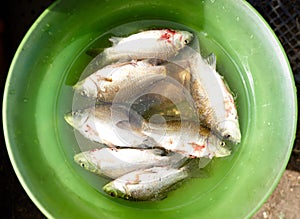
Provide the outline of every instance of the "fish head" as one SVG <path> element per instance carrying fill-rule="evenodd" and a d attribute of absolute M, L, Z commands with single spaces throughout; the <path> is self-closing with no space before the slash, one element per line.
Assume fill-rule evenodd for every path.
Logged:
<path fill-rule="evenodd" d="M 126 194 L 126 192 L 124 191 L 119 190 L 119 189 L 114 186 L 113 182 L 109 182 L 111 183 L 106 184 L 103 188 L 104 191 L 109 195 L 113 197 L 116 197 L 129 200 L 130 199 L 131 199 L 130 195 Z"/>
<path fill-rule="evenodd" d="M 222 157 L 229 156 L 231 154 L 231 150 L 230 149 L 223 140 L 219 139 L 216 135 L 210 135 L 208 139 L 208 148 L 212 156 L 218 157 Z"/>
<path fill-rule="evenodd" d="M 241 139 L 241 134 L 238 121 L 236 120 L 226 120 L 218 125 L 218 127 L 221 137 L 225 140 L 231 141 L 232 142 L 236 144 L 240 143 Z"/>
<path fill-rule="evenodd" d="M 86 170 L 87 170 L 93 173 L 100 174 L 96 164 L 94 164 L 91 160 L 89 155 L 83 152 L 82 153 L 76 154 L 74 157 L 74 161 L 78 164 L 83 168 Z"/>
<path fill-rule="evenodd" d="M 83 79 L 85 80 L 80 81 L 73 86 L 73 90 L 74 89 L 76 93 L 80 94 L 82 96 L 95 99 L 97 98 L 98 90 L 97 83 L 90 78 Z"/>
<path fill-rule="evenodd" d="M 193 34 L 187 31 L 177 31 L 175 35 L 174 33 L 174 40 L 173 38 L 175 46 L 180 49 L 184 47 L 192 41 L 194 36 L 193 35 Z"/>
<path fill-rule="evenodd" d="M 66 114 L 65 114 L 64 118 L 67 123 L 73 127 L 76 128 L 82 127 L 87 121 L 88 120 L 90 115 L 88 110 L 79 110 L 77 111 L 73 111 Z"/>

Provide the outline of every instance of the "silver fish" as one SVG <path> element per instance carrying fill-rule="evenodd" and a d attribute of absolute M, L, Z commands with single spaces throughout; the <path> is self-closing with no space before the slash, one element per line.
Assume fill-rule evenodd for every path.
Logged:
<path fill-rule="evenodd" d="M 134 111 L 132 110 L 128 111 L 127 107 L 121 105 L 103 104 L 99 104 L 95 106 L 81 110 L 80 110 L 67 113 L 64 118 L 65 118 L 66 122 L 79 132 L 86 138 L 92 141 L 104 144 L 111 147 L 119 146 L 120 147 L 131 147 L 140 145 L 148 141 L 149 137 L 144 135 L 140 133 L 140 129 L 143 118 Z M 125 120 L 128 125 L 125 129 L 121 129 L 115 125 L 121 121 L 124 122 Z"/>
<path fill-rule="evenodd" d="M 137 33 L 124 38 L 118 37 L 113 37 L 109 39 L 113 43 L 112 47 L 106 48 L 101 55 L 99 59 L 108 59 L 110 62 L 122 60 L 128 60 L 145 59 L 152 58 L 166 60 L 171 57 L 177 54 L 179 50 L 183 48 L 193 40 L 193 34 L 187 31 L 176 30 L 166 29 L 156 29 L 152 30 L 148 30 Z"/>
<path fill-rule="evenodd" d="M 160 146 L 168 150 L 183 154 L 188 157 L 194 158 L 198 158 L 205 157 L 211 159 L 214 157 L 223 157 L 231 155 L 231 150 L 226 146 L 225 142 L 220 139 L 215 135 L 208 129 L 200 125 L 196 122 L 188 121 L 180 121 L 176 120 L 166 121 L 163 120 L 158 122 L 154 121 L 153 122 L 150 117 L 150 123 L 143 122 L 142 133 L 148 136 L 156 142 Z"/>
<path fill-rule="evenodd" d="M 215 132 L 219 136 L 227 140 L 229 140 L 235 143 L 240 143 L 241 139 L 241 134 L 239 126 L 238 115 L 233 96 L 221 75 L 216 70 L 216 56 L 213 54 L 206 59 L 204 59 L 197 53 L 191 57 L 190 61 L 192 76 L 191 89 L 193 98 L 201 120 L 204 124 Z"/>
<path fill-rule="evenodd" d="M 167 167 L 153 167 L 153 168 L 141 170 L 134 171 L 124 175 L 110 182 L 103 187 L 103 190 L 108 194 L 112 196 L 129 200 L 138 200 L 142 201 L 153 200 L 157 200 L 165 198 L 167 194 L 168 189 L 177 183 L 189 177 L 189 174 L 185 167 L 178 169 Z"/>
<path fill-rule="evenodd" d="M 184 69 L 188 69 L 190 72 L 190 84 L 189 89 L 193 98 L 196 109 L 197 108 L 199 119 L 201 123 L 214 131 L 216 135 L 224 139 L 229 140 L 235 143 L 239 143 L 241 140 L 241 135 L 240 131 L 237 111 L 232 93 L 231 92 L 223 77 L 216 71 L 216 57 L 213 53 L 204 60 L 199 52 L 190 47 L 185 47 L 178 55 L 170 59 L 169 62 L 174 63 Z M 168 112 L 163 113 L 164 109 L 163 105 L 160 110 L 165 116 L 171 116 L 166 113 Z M 170 105 L 166 105 L 167 108 L 170 108 Z M 183 112 L 179 112 L 180 115 Z"/>
<path fill-rule="evenodd" d="M 75 162 L 81 166 L 85 169 L 96 174 L 108 177 L 114 179 L 133 171 L 150 168 L 156 166 L 167 166 L 175 168 L 181 166 L 186 159 L 179 154 L 173 153 L 167 153 L 163 150 L 159 149 L 147 149 L 121 148 L 117 149 L 117 148 L 112 149 L 112 148 L 98 148 L 87 151 L 85 151 L 75 155 L 74 158 Z"/>
<path fill-rule="evenodd" d="M 85 78 L 81 80 L 73 86 L 75 92 L 87 97 L 101 101 L 112 102 L 118 93 L 124 93 L 123 96 L 127 95 L 128 96 L 132 96 L 131 92 L 142 88 L 144 92 L 152 87 L 154 83 L 166 77 L 167 71 L 165 66 L 158 66 L 151 64 L 147 59 L 142 61 L 134 61 L 122 63 L 112 64 L 98 70 L 92 74 Z"/>

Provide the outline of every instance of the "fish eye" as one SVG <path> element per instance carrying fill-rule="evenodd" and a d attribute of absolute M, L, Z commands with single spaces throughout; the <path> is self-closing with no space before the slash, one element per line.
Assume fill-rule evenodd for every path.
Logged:
<path fill-rule="evenodd" d="M 117 195 L 115 191 L 111 191 L 110 190 L 109 195 L 113 197 L 117 197 Z"/>
<path fill-rule="evenodd" d="M 85 90 L 82 90 L 80 93 L 81 95 L 86 97 L 88 94 L 89 93 Z"/>
<path fill-rule="evenodd" d="M 82 162 L 81 165 L 84 169 L 85 165 L 84 162 L 83 164 Z"/>
<path fill-rule="evenodd" d="M 76 111 L 72 111 L 71 115 L 72 113 L 72 116 L 77 116 L 78 114 L 78 112 Z"/>
<path fill-rule="evenodd" d="M 184 40 L 184 44 L 188 44 L 190 42 L 187 40 L 188 39 Z"/>
<path fill-rule="evenodd" d="M 221 141 L 220 144 L 221 147 L 224 147 L 226 145 L 224 141 Z"/>

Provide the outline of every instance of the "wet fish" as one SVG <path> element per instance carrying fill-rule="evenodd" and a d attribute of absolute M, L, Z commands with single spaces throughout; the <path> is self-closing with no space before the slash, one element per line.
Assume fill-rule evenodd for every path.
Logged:
<path fill-rule="evenodd" d="M 137 91 L 139 94 L 141 91 L 146 92 L 154 85 L 154 83 L 166 77 L 167 71 L 165 66 L 157 66 L 152 64 L 147 59 L 142 61 L 134 61 L 122 63 L 112 64 L 98 70 L 84 79 L 81 80 L 73 86 L 75 92 L 79 94 L 99 101 L 112 102 L 118 93 L 126 98 L 126 96 L 133 96 L 132 92 Z"/>
<path fill-rule="evenodd" d="M 179 66 L 183 69 L 188 69 L 190 72 L 190 84 L 188 88 L 190 90 L 194 103 L 195 108 L 197 109 L 200 122 L 205 126 L 213 130 L 215 134 L 224 139 L 229 140 L 235 143 L 239 143 L 241 140 L 241 134 L 239 126 L 238 115 L 233 96 L 223 77 L 216 71 L 216 57 L 213 53 L 205 59 L 200 55 L 200 53 L 189 47 L 186 47 L 175 57 L 169 60 L 170 63 L 173 63 Z M 156 112 L 166 117 L 175 118 L 174 112 L 176 112 L 177 116 L 185 113 L 185 109 L 178 110 L 172 111 L 172 104 L 167 103 L 163 103 L 159 108 L 155 106 L 151 107 L 147 113 Z M 177 109 L 178 103 L 173 103 L 173 109 Z M 179 104 L 185 104 L 184 100 Z"/>
<path fill-rule="evenodd" d="M 155 29 L 153 30 L 148 30 L 137 33 L 124 38 L 120 37 L 111 37 L 109 40 L 113 43 L 112 47 L 106 48 L 103 52 L 99 58 L 109 60 L 110 62 L 122 60 L 132 60 L 153 58 L 158 59 L 166 60 L 171 57 L 177 54 L 179 50 L 183 48 L 193 40 L 193 34 L 187 31 L 166 29 Z"/>
<path fill-rule="evenodd" d="M 167 167 L 154 167 L 147 169 L 134 171 L 124 175 L 110 182 L 103 187 L 103 190 L 108 194 L 112 196 L 129 200 L 137 200 L 142 201 L 153 200 L 157 200 L 165 198 L 169 189 L 177 183 L 189 177 L 189 174 L 185 167 L 178 169 Z"/>
<path fill-rule="evenodd" d="M 201 120 L 204 124 L 215 132 L 219 136 L 227 140 L 229 140 L 235 143 L 240 143 L 241 139 L 237 110 L 233 96 L 221 75 L 216 70 L 216 57 L 214 54 L 210 55 L 207 59 L 203 59 L 199 54 L 195 54 L 190 59 L 190 63 L 192 71 L 192 78 L 191 87 L 192 95 Z"/>
<path fill-rule="evenodd" d="M 220 139 L 208 129 L 200 125 L 196 122 L 188 121 L 180 121 L 176 120 L 166 121 L 163 120 L 158 122 L 154 121 L 153 122 L 150 117 L 150 123 L 143 123 L 142 133 L 148 136 L 156 142 L 160 146 L 168 150 L 180 153 L 188 157 L 195 158 L 199 158 L 204 157 L 212 159 L 214 157 L 223 157 L 231 155 L 231 150 L 226 146 L 225 142 Z"/>
<path fill-rule="evenodd" d="M 85 169 L 96 174 L 108 177 L 114 179 L 133 171 L 150 168 L 156 166 L 167 166 L 171 167 L 176 168 L 180 166 L 185 162 L 185 158 L 179 154 L 173 153 L 167 153 L 166 151 L 159 149 L 145 149 L 123 148 L 100 148 L 98 149 L 94 149 L 76 154 L 74 157 L 75 162 L 81 166 Z"/>
<path fill-rule="evenodd" d="M 145 145 L 147 141 L 151 141 L 148 136 L 141 134 L 140 129 L 143 118 L 138 114 L 134 111 L 129 109 L 123 105 L 101 104 L 96 105 L 96 106 L 80 110 L 70 112 L 65 115 L 65 121 L 69 124 L 86 138 L 92 141 L 104 144 L 111 147 L 119 146 L 120 147 L 137 147 L 141 145 Z M 121 129 L 115 125 L 121 121 L 124 122 L 125 120 L 128 125 L 125 129 Z"/>

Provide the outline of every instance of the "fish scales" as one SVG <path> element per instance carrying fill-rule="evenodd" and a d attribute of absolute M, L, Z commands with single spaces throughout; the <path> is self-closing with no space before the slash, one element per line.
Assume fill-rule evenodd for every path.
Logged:
<path fill-rule="evenodd" d="M 138 200 L 142 201 L 151 200 L 155 200 L 165 198 L 167 194 L 164 192 L 173 185 L 187 178 L 189 175 L 185 168 L 176 169 L 167 167 L 153 167 L 153 168 L 135 171 L 131 172 L 116 179 L 110 182 L 103 187 L 103 190 L 108 194 L 115 197 L 132 200 Z"/>
<path fill-rule="evenodd" d="M 96 174 L 108 177 L 114 179 L 133 171 L 150 168 L 156 166 L 160 166 L 179 167 L 186 159 L 178 154 L 172 153 L 167 153 L 160 149 L 146 149 L 124 148 L 97 148 L 79 153 L 74 156 L 74 161 L 85 169 Z"/>

